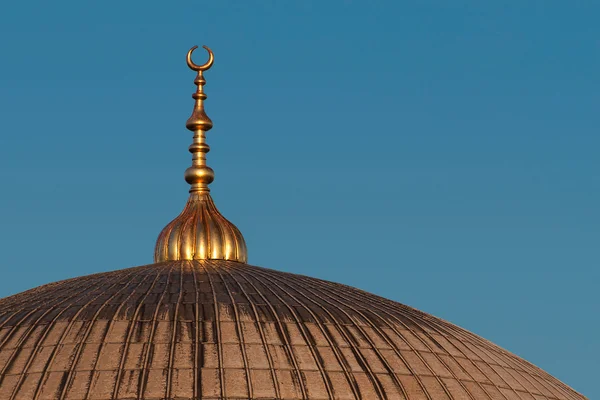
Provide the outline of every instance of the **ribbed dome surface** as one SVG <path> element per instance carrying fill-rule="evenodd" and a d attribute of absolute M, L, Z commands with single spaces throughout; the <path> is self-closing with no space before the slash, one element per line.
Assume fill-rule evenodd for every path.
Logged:
<path fill-rule="evenodd" d="M 0 300 L 0 400 L 113 399 L 394 399 L 484 399 L 525 400 L 562 399 L 580 400 L 584 397 L 533 365 L 481 338 L 452 324 L 398 303 L 343 285 L 229 261 L 173 261 L 77 278 L 46 285 Z"/>

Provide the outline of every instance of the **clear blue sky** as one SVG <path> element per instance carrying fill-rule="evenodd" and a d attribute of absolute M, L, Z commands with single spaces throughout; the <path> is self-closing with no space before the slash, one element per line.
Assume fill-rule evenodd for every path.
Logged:
<path fill-rule="evenodd" d="M 212 192 L 219 209 L 245 233 L 251 264 L 315 276 L 356 286 L 450 320 L 533 362 L 592 399 L 600 398 L 598 379 L 600 368 L 600 135 L 600 4 L 592 1 L 421 1 L 93 2 L 4 2 L 0 9 L 0 110 L 2 129 L 0 152 L 0 205 L 1 297 L 59 279 L 151 263 L 155 239 L 162 227 L 182 210 L 188 194 L 182 173 L 190 163 L 191 134 L 183 127 L 192 107 L 193 74 L 185 64 L 185 52 L 194 44 L 211 46 L 217 59 L 207 75 L 207 109 L 216 126 L 208 135 L 209 163 L 217 173 Z M 205 54 L 198 50 L 196 60 L 203 63 Z"/>

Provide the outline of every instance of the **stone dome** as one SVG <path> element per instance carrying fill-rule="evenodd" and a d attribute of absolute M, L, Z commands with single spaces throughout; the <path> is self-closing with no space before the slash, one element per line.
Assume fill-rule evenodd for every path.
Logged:
<path fill-rule="evenodd" d="M 452 324 L 412 308 L 345 285 L 225 260 L 178 260 L 75 278 L 42 286 L 0 300 L 0 400 L 102 400 L 315 399 L 544 400 L 584 400 L 583 396 L 535 366 L 482 338 Z"/>

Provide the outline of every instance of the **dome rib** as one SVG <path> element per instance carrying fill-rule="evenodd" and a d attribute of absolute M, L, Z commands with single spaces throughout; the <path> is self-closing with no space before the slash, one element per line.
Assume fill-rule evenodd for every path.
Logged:
<path fill-rule="evenodd" d="M 349 371 L 349 367 L 340 353 L 334 342 L 332 340 L 327 333 L 324 324 L 317 317 L 313 310 L 304 303 L 290 293 L 286 293 L 295 301 L 303 307 L 314 321 L 319 329 L 320 334 L 324 337 L 327 342 L 327 344 L 332 350 L 332 352 L 342 368 L 347 381 L 352 392 L 356 398 L 360 398 L 360 393 L 357 384 L 355 380 Z"/>
<path fill-rule="evenodd" d="M 399 319 L 394 315 L 390 313 L 384 308 L 377 306 L 377 302 L 375 302 L 371 305 L 378 310 L 386 314 L 390 318 L 395 320 L 407 330 L 412 331 L 410 327 L 404 322 Z M 426 347 L 428 351 L 435 355 L 439 362 L 446 367 L 449 367 L 440 357 L 436 355 L 432 348 L 421 338 L 417 334 L 413 332 L 414 337 L 418 339 L 420 344 Z M 470 360 L 471 365 L 483 376 L 488 380 L 491 381 L 491 380 L 482 369 L 478 367 L 476 363 Z M 416 326 L 419 324 L 412 318 L 413 310 L 405 306 L 407 313 L 406 317 Z M 427 318 L 422 318 L 422 321 L 431 329 L 441 333 L 438 328 L 427 322 Z M 471 380 L 478 383 L 478 385 L 485 394 L 493 398 L 491 394 L 486 391 L 484 387 L 471 376 L 470 377 Z M 433 375 L 436 375 L 428 365 L 425 359 L 419 357 L 422 362 L 426 365 Z M 465 359 L 469 360 L 469 358 L 462 349 L 457 348 L 457 349 Z M 390 324 L 386 322 L 389 328 L 399 335 L 399 332 Z M 346 292 L 337 294 L 344 295 L 353 297 L 352 292 Z M 407 343 L 413 351 L 417 352 L 416 348 L 408 342 Z M 335 285 L 330 285 L 333 291 L 337 292 Z M 423 313 L 418 311 L 419 317 L 423 317 Z M 517 396 L 516 390 L 511 389 L 515 396 Z M 386 299 L 383 299 L 382 304 L 387 303 Z M 428 337 L 434 343 L 436 342 L 433 338 Z M 510 387 L 504 378 L 503 380 L 505 384 Z M 457 376 L 453 373 L 453 377 L 458 380 Z M 426 331 L 422 332 L 427 336 L 428 336 Z M 488 344 L 491 344 L 491 342 L 484 341 Z M 386 321 L 386 319 L 382 319 L 382 321 Z M 529 393 L 533 398 L 533 394 Z M 465 389 L 464 385 L 461 386 Z"/>
<path fill-rule="evenodd" d="M 241 326 L 241 322 L 239 310 L 231 290 L 223 276 L 222 272 L 218 269 L 214 269 L 215 273 L 218 274 L 222 281 L 225 289 L 231 302 L 235 318 L 235 330 L 237 334 L 240 339 L 240 351 L 241 353 L 245 371 L 246 371 L 246 380 L 248 387 L 249 394 L 250 398 L 254 397 L 254 394 L 251 376 L 251 370 L 249 364 L 249 360 L 247 354 L 246 349 L 243 343 L 245 343 L 244 336 L 243 327 Z M 250 301 L 249 297 L 248 299 L 249 303 Z"/>
<path fill-rule="evenodd" d="M 377 309 L 385 313 L 389 317 L 395 320 L 416 337 L 422 345 L 426 347 L 437 359 L 442 364 L 447 368 L 448 367 L 435 353 L 430 346 L 415 333 L 411 329 L 406 323 L 399 320 L 396 317 L 377 307 Z M 441 380 L 430 367 L 425 359 L 421 356 L 419 354 L 415 347 L 408 340 L 406 343 L 411 350 L 415 352 L 420 361 L 426 366 L 432 376 L 435 376 L 440 386 L 449 397 L 451 396 Z M 397 355 L 400 357 L 412 374 L 416 377 L 420 387 L 426 393 L 425 386 L 418 377 L 418 374 L 410 367 L 410 363 L 406 360 L 396 351 Z M 397 329 L 391 324 L 390 324 L 386 318 L 381 318 L 381 321 L 386 324 L 387 328 L 394 332 L 396 335 L 401 336 Z M 386 337 L 387 335 L 373 325 L 372 326 L 382 337 Z M 485 388 L 478 383 L 478 385 L 485 394 L 492 398 L 494 397 L 484 389 Z M 338 293 L 341 299 L 344 296 L 351 296 L 351 292 L 344 293 Z M 456 374 L 452 373 L 453 377 L 460 383 L 462 388 L 467 389 L 457 378 Z M 357 311 L 362 318 L 367 321 L 370 319 L 357 310 Z M 480 371 L 484 377 L 485 373 L 479 369 L 475 363 L 471 364 Z M 308 298 L 312 295 L 318 296 L 312 292 L 306 296 Z M 391 340 L 389 337 L 386 340 L 390 345 Z M 470 394 L 468 394 L 470 398 L 474 397 Z M 471 375 L 471 379 L 476 382 Z M 299 285 L 299 287 L 304 287 L 303 285 Z M 462 353 L 465 357 L 467 356 L 463 353 Z M 517 393 L 513 391 L 516 396 Z M 377 303 L 375 302 L 375 308 Z M 490 379 L 486 376 L 488 380 Z"/>
<path fill-rule="evenodd" d="M 272 303 L 265 295 L 262 291 L 258 289 L 254 281 L 250 279 L 248 279 L 244 272 L 240 273 L 240 274 L 251 287 L 253 288 L 269 310 L 271 314 L 272 319 L 277 325 L 279 337 L 284 344 L 284 350 L 292 364 L 293 369 L 296 373 L 298 382 L 301 382 L 302 378 L 301 370 L 299 365 L 299 361 L 296 355 L 293 351 L 291 341 L 289 337 L 286 333 L 286 329 L 283 327 L 282 322 L 277 311 L 275 309 Z M 298 386 L 301 392 L 302 398 L 308 398 L 307 389 L 305 386 L 300 384 Z M 281 305 L 285 305 L 285 302 L 280 300 Z M 268 346 L 267 351 L 268 353 Z"/>
<path fill-rule="evenodd" d="M 178 326 L 176 317 L 179 315 L 179 311 L 183 296 L 184 292 L 183 288 L 184 276 L 184 272 L 183 265 L 180 265 L 179 293 L 174 312 L 175 318 L 173 318 L 171 343 L 170 350 L 167 372 L 168 375 L 166 393 L 166 398 L 170 398 L 171 396 L 174 368 L 174 362 L 175 350 L 177 343 Z"/>
<path fill-rule="evenodd" d="M 64 400 L 66 395 L 66 391 L 69 385 L 72 381 L 76 366 L 81 356 L 83 350 L 83 346 L 78 346 L 74 356 L 74 360 L 69 368 L 68 373 L 65 379 L 66 384 L 64 386 L 59 399 Z M 108 298 L 102 304 L 93 315 L 91 319 L 93 321 L 97 319 L 105 307 L 109 304 L 109 300 L 113 299 L 121 292 L 128 288 L 128 285 L 123 285 L 121 289 L 120 289 Z M 92 330 L 93 324 L 90 323 L 86 329 L 82 339 L 82 343 L 86 342 Z M 135 292 L 131 291 L 128 298 Z M 82 311 L 85 307 L 81 308 Z"/>
<path fill-rule="evenodd" d="M 426 317 L 430 317 L 430 316 L 420 311 L 405 306 L 407 313 L 407 317 L 416 325 L 418 325 L 411 315 L 416 314 L 420 317 L 422 322 L 426 324 L 431 329 L 440 332 L 438 328 L 428 322 Z M 466 342 L 473 339 L 485 345 L 491 345 L 495 346 L 494 344 L 478 336 L 472 335 L 472 337 L 465 337 L 461 329 L 457 330 L 455 326 L 444 321 L 440 320 L 445 325 L 452 331 L 463 338 Z M 319 281 L 320 284 L 324 284 L 331 288 L 334 291 L 341 295 L 353 296 L 352 292 L 339 293 L 337 287 L 342 285 L 324 281 Z M 470 360 L 471 364 L 488 380 L 491 380 L 482 369 L 477 366 L 463 350 L 457 348 L 461 353 L 464 358 Z M 386 309 L 376 305 L 377 302 L 372 306 L 383 312 L 391 318 L 396 320 L 410 330 L 408 326 L 394 315 L 389 313 Z M 516 356 L 512 355 L 521 365 L 528 369 L 531 367 L 537 368 L 525 360 Z M 394 303 L 389 300 L 384 298 L 378 298 L 381 300 L 381 304 Z M 425 341 L 419 339 L 421 343 L 432 351 Z M 535 396 L 524 385 L 524 389 L 534 398 Z M 364 291 L 363 293 L 372 297 L 379 297 Z M 506 380 L 501 377 L 501 378 L 507 386 L 510 386 Z M 520 374 L 521 378 L 529 380 L 526 376 Z M 542 385 L 546 390 L 550 390 L 538 381 L 538 385 Z M 559 382 L 562 388 L 567 386 Z M 485 393 L 485 389 L 480 385 L 479 385 L 482 389 Z M 513 393 L 517 395 L 516 391 L 513 389 Z M 507 351 L 503 350 L 501 354 L 505 353 Z M 472 377 L 470 378 L 474 381 L 477 381 Z M 564 390 L 560 393 L 565 394 Z M 544 372 L 547 375 L 552 378 L 551 376 Z M 429 338 L 434 342 L 434 339 Z M 554 393 L 555 397 L 558 394 Z M 488 355 L 492 359 L 494 358 Z"/>
<path fill-rule="evenodd" d="M 147 274 L 136 284 L 131 292 L 116 308 L 114 314 L 117 317 L 120 313 L 124 306 L 127 306 L 139 288 L 142 288 L 144 283 L 151 280 L 152 282 L 145 292 L 141 294 L 139 301 L 132 318 L 132 321 L 136 321 L 140 310 L 144 302 L 155 286 L 161 275 L 158 271 L 152 280 L 152 274 Z M 107 343 L 107 336 L 112 330 L 116 321 L 114 315 L 109 321 L 102 337 L 102 340 L 97 351 L 98 356 L 103 353 L 105 346 Z M 85 391 L 84 399 L 88 399 L 90 395 L 90 390 L 96 382 L 97 374 L 92 374 L 89 384 Z M 123 352 L 124 356 L 127 352 L 133 330 L 134 329 L 128 329 L 127 336 L 124 342 L 125 347 Z M 124 361 L 123 357 L 119 363 L 117 371 L 116 383 L 120 382 L 120 377 Z M 98 365 L 99 357 L 94 358 L 92 370 L 96 370 Z M 74 363 L 71 368 L 74 368 L 76 364 Z"/>
<path fill-rule="evenodd" d="M 206 276 L 208 282 L 210 286 L 210 292 L 212 296 L 213 300 L 214 312 L 214 323 L 216 330 L 215 334 L 216 338 L 215 348 L 217 352 L 218 356 L 218 363 L 217 365 L 220 377 L 219 382 L 220 396 L 223 397 L 226 395 L 226 392 L 224 384 L 225 383 L 224 370 L 224 358 L 222 346 L 222 330 L 220 324 L 220 316 L 219 303 L 216 290 L 215 290 L 213 282 L 211 278 L 211 274 L 207 272 Z"/>
<path fill-rule="evenodd" d="M 417 376 L 411 366 L 397 350 L 391 341 L 382 331 L 378 329 L 376 325 L 360 311 L 351 305 L 345 302 L 341 302 L 341 304 L 357 313 L 375 332 L 381 336 L 390 348 L 394 349 L 396 354 L 405 365 L 410 372 L 412 374 L 417 377 L 417 381 L 424 393 L 427 393 L 423 384 Z M 305 299 L 311 299 L 315 297 L 338 309 L 351 321 L 354 322 L 359 331 L 365 338 L 369 337 L 356 321 L 345 311 L 341 307 L 337 306 L 311 290 L 306 286 L 307 290 L 311 293 L 303 293 Z M 380 361 L 385 367 L 387 371 L 394 381 L 397 386 L 402 389 L 404 395 L 407 396 L 407 395 L 401 383 L 394 373 L 394 368 L 389 364 L 385 358 L 377 348 L 372 340 L 368 340 L 370 346 L 374 349 Z M 379 381 L 374 374 L 372 377 L 374 381 Z M 286 282 L 282 280 L 282 284 L 286 285 Z M 301 284 L 295 287 L 303 287 Z M 367 361 L 364 365 L 368 365 Z"/>
<path fill-rule="evenodd" d="M 434 375 L 444 392 L 450 397 L 450 394 L 441 380 L 435 373 L 424 358 L 420 355 L 414 345 L 407 341 L 406 343 L 409 348 L 414 351 L 418 358 L 429 371 L 433 377 Z M 410 363 L 396 350 L 397 354 L 412 374 L 416 376 L 420 387 L 426 394 L 424 385 L 419 378 L 415 370 L 410 367 Z M 412 333 L 416 337 L 420 343 L 430 351 L 443 366 L 448 367 L 435 353 L 430 346 L 416 334 Z M 396 318 L 396 317 L 377 307 L 377 309 L 385 313 L 390 318 L 394 319 L 408 331 L 412 331 L 406 323 Z M 384 318 L 379 319 L 386 325 L 389 330 L 393 331 L 396 335 L 401 336 L 397 329 Z M 380 330 L 376 329 L 374 325 L 371 326 L 383 337 L 387 337 L 385 340 L 391 345 L 391 339 Z M 359 312 L 361 316 L 364 320 L 370 320 L 365 315 Z M 452 376 L 460 383 L 460 381 L 455 374 L 451 372 Z M 350 293 L 344 293 L 345 296 L 351 295 L 351 291 Z M 461 388 L 466 389 L 462 383 Z M 481 389 L 485 392 L 485 389 Z M 469 397 L 472 398 L 471 394 Z"/>
<path fill-rule="evenodd" d="M 428 343 L 417 335 L 413 333 L 414 337 L 416 337 L 421 345 L 425 347 L 435 358 L 438 362 L 450 371 L 451 375 L 465 392 L 469 394 L 469 398 L 476 400 L 468 391 L 468 390 L 460 380 L 456 373 L 452 372 L 451 368 L 444 361 L 434 350 Z M 445 388 L 444 384 L 439 377 L 436 376 L 435 371 L 431 368 L 427 362 L 418 352 L 415 346 L 407 341 L 408 347 L 417 354 L 419 359 L 437 379 L 441 386 Z M 412 331 L 406 323 L 387 311 L 386 309 L 376 305 L 377 303 L 373 307 L 382 312 L 388 317 L 394 320 L 408 331 Z M 396 335 L 401 336 L 397 329 L 391 323 L 385 323 Z M 410 316 L 406 316 L 413 324 L 418 325 Z M 435 344 L 435 340 L 430 337 L 428 338 Z M 435 330 L 435 328 L 429 324 L 427 324 L 430 328 Z M 483 392 L 486 390 L 478 384 Z M 402 360 L 408 365 L 407 360 Z M 410 372 L 414 374 L 414 370 Z M 472 376 L 470 378 L 475 381 Z M 424 387 L 421 382 L 421 387 Z M 426 332 L 423 333 L 428 336 Z M 447 390 L 444 391 L 448 394 Z M 489 393 L 487 393 L 489 397 Z"/>
<path fill-rule="evenodd" d="M 118 283 L 118 279 L 113 280 L 115 281 L 104 287 L 97 285 L 99 293 L 86 302 L 83 307 L 79 308 L 58 339 L 57 345 L 51 352 L 42 372 L 41 377 L 35 386 L 33 399 L 38 398 L 39 388 L 44 379 L 47 375 L 47 368 L 52 365 L 55 359 L 57 347 L 61 345 L 66 334 L 79 314 L 95 300 Z M 40 344 L 45 340 L 51 328 L 60 318 L 65 313 L 70 309 L 74 302 L 73 300 L 68 306 L 59 311 L 55 315 L 48 323 L 46 328 L 39 337 L 24 364 L 23 373 L 19 375 L 9 398 L 7 399 L 14 400 L 20 388 L 33 361 L 33 357 L 38 353 Z M 4 378 L 9 367 L 18 353 L 19 346 L 28 338 L 30 333 L 36 328 L 37 324 L 33 324 L 28 327 L 27 332 L 20 338 L 18 343 L 14 350 L 0 372 L 0 378 Z M 87 291 L 77 293 L 77 295 L 67 296 L 57 305 L 62 305 L 70 300 L 85 296 L 89 296 L 89 292 Z M 40 322 L 45 317 L 55 310 L 55 307 L 48 309 L 40 316 L 36 322 Z M 3 345 L 7 342 L 3 340 Z M 118 292 L 111 296 L 115 296 Z"/>
<path fill-rule="evenodd" d="M 350 343 L 356 356 L 360 357 L 362 365 L 369 377 L 369 379 L 374 385 L 378 395 L 384 398 L 384 391 L 382 387 L 376 377 L 369 364 L 359 351 L 352 345 L 352 341 L 347 339 L 349 338 L 345 333 L 343 329 L 338 325 L 339 330 L 348 342 L 346 343 Z M 292 296 L 290 293 L 285 291 L 281 286 L 274 282 L 267 276 L 265 276 L 265 279 L 272 284 L 273 284 L 279 289 L 285 292 L 288 296 Z M 331 321 L 336 321 L 334 315 L 327 308 L 322 310 L 330 317 Z M 299 304 L 303 307 L 307 309 L 309 308 L 302 300 L 297 300 Z M 315 320 L 318 321 L 318 317 L 317 319 L 315 315 Z M 270 289 L 270 285 L 266 287 Z M 310 302 L 310 298 L 305 298 L 308 299 Z"/>
<path fill-rule="evenodd" d="M 276 398 L 281 398 L 281 389 L 278 382 L 273 361 L 273 357 L 269 351 L 267 351 L 266 355 L 274 390 Z M 247 292 L 238 280 L 233 274 L 230 274 L 231 279 L 235 282 L 240 291 L 247 300 L 249 305 L 250 305 L 249 309 L 252 310 L 252 315 L 254 316 L 254 320 L 259 321 L 260 317 L 256 305 Z M 267 348 L 267 342 L 265 333 L 263 328 L 261 324 L 257 324 L 257 329 L 259 333 L 261 342 L 264 348 Z M 249 285 L 251 283 L 244 277 Z"/>
<path fill-rule="evenodd" d="M 276 291 L 271 290 L 270 285 L 266 287 L 272 294 L 286 309 L 292 317 L 297 325 L 298 325 L 299 331 L 306 343 L 310 343 L 311 341 L 301 321 L 296 313 L 289 303 L 284 300 Z M 321 359 L 312 346 L 308 346 L 319 372 L 323 379 L 327 393 L 330 398 L 334 398 L 334 395 L 330 380 L 325 371 L 325 367 Z M 281 326 L 280 318 L 273 310 L 273 317 L 278 321 L 278 325 Z M 289 337 L 284 333 L 286 329 L 282 329 L 281 335 L 286 337 L 286 342 L 290 343 Z M 291 297 L 291 295 L 278 285 L 277 286 L 282 292 Z M 301 376 L 300 370 L 298 368 L 298 375 Z M 299 365 L 298 361 L 295 361 L 295 365 Z M 300 301 L 299 304 L 303 304 Z"/>
<path fill-rule="evenodd" d="M 171 276 L 174 268 L 178 264 L 174 263 L 168 263 L 168 272 L 165 286 L 161 293 L 154 311 L 152 314 L 152 318 L 150 327 L 150 331 L 145 348 L 145 354 L 143 360 L 143 366 L 141 372 L 141 378 L 139 382 L 138 399 L 140 394 L 144 395 L 149 375 L 149 366 L 150 358 L 152 355 L 153 346 L 155 346 L 154 339 L 156 332 L 158 320 L 158 316 L 161 310 L 163 302 L 167 293 L 170 291 Z M 119 381 L 117 381 L 114 390 L 113 398 L 118 398 Z M 175 324 L 177 320 L 177 316 L 175 314 L 173 318 Z M 126 353 L 124 351 L 123 356 L 123 360 L 125 360 Z M 176 331 L 172 331 L 172 335 L 176 335 Z M 181 281 L 183 278 L 183 272 L 180 276 Z M 118 370 L 123 371 L 122 366 Z"/>

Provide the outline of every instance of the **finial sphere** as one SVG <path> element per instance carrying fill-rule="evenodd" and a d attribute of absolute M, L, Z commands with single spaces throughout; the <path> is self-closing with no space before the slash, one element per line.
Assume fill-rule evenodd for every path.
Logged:
<path fill-rule="evenodd" d="M 212 65 L 214 61 L 214 55 L 212 51 L 208 47 L 204 45 L 203 48 L 207 50 L 209 54 L 209 58 L 207 62 L 206 63 L 202 65 L 198 65 L 194 63 L 191 59 L 191 56 L 194 50 L 198 48 L 198 46 L 194 46 L 188 51 L 186 59 L 187 60 L 187 64 L 189 68 L 195 71 L 205 71 L 209 69 Z"/>

